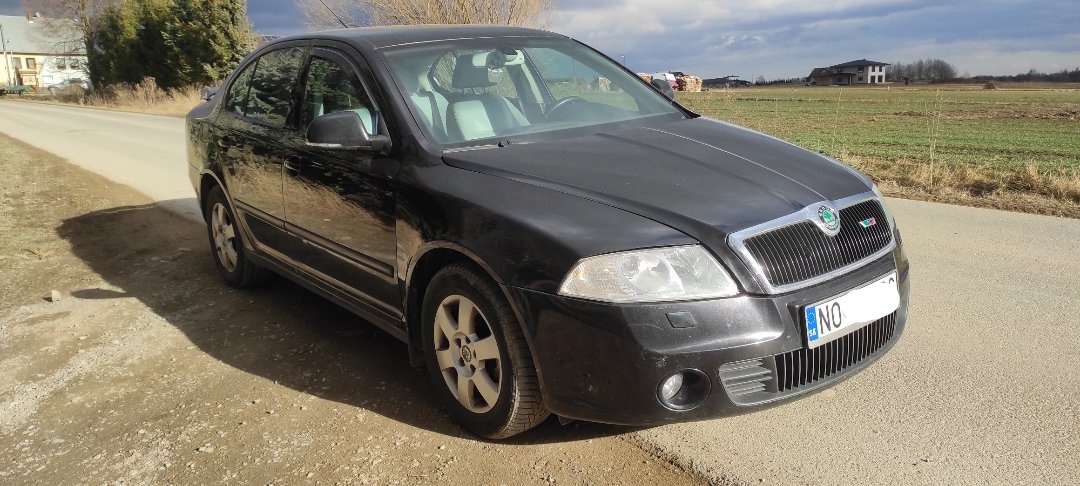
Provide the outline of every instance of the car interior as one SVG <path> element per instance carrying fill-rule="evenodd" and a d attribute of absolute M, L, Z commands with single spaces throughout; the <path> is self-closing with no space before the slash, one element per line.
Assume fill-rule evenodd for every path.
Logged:
<path fill-rule="evenodd" d="M 626 119 L 649 114 L 637 109 L 636 96 L 624 92 L 619 84 L 592 67 L 589 63 L 552 48 L 527 49 L 501 46 L 494 49 L 475 49 L 459 48 L 421 52 L 406 56 L 392 56 L 392 62 L 416 115 L 434 138 L 441 143 L 457 143 Z"/>

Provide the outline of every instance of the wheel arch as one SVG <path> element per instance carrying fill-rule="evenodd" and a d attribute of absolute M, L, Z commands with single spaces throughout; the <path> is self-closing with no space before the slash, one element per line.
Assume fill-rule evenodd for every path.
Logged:
<path fill-rule="evenodd" d="M 213 171 L 203 171 L 200 177 L 199 187 L 197 196 L 200 213 L 205 213 L 204 209 L 206 205 L 206 200 L 211 190 L 216 186 L 221 187 L 225 194 L 228 201 L 232 206 L 232 200 L 228 193 L 222 180 Z M 233 209 L 235 214 L 235 206 Z"/>
<path fill-rule="evenodd" d="M 526 341 L 542 393 L 544 392 L 543 370 L 534 359 L 536 355 L 532 338 L 523 322 L 523 314 L 518 304 L 506 290 L 504 281 L 494 269 L 475 253 L 463 246 L 449 242 L 430 242 L 419 249 L 407 271 L 405 286 L 405 316 L 409 341 L 408 345 L 410 362 L 413 366 L 423 366 L 423 351 L 421 347 L 421 336 L 423 297 L 434 276 L 443 268 L 458 263 L 467 263 L 475 267 L 494 281 L 509 304 L 517 320 Z"/>

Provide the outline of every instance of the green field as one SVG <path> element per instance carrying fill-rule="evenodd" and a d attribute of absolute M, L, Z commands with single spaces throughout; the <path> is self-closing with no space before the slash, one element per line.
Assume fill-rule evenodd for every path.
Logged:
<path fill-rule="evenodd" d="M 1071 172 L 1080 169 L 1080 90 L 1019 89 L 925 88 L 868 88 L 801 87 L 797 88 L 748 88 L 696 93 L 679 93 L 678 101 L 702 114 L 751 127 L 832 156 L 854 155 L 889 160 L 929 161 L 932 146 L 935 160 L 947 164 L 982 165 L 1014 170 L 1034 164 L 1047 173 Z"/>
<path fill-rule="evenodd" d="M 1011 192 L 1032 193 L 1076 204 L 1080 203 L 1080 85 L 1063 85 L 1056 87 L 1024 86 L 987 90 L 978 86 L 792 87 L 743 88 L 692 93 L 677 93 L 680 103 L 701 114 L 747 126 L 850 163 L 879 179 L 891 180 L 899 185 L 929 190 L 938 184 L 980 196 L 992 193 Z"/>

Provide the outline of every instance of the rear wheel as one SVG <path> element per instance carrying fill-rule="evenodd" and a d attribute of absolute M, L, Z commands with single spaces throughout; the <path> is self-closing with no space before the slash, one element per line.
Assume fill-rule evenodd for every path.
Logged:
<path fill-rule="evenodd" d="M 507 438 L 539 425 L 549 414 L 543 405 L 535 368 L 519 323 L 497 286 L 485 275 L 470 265 L 454 264 L 438 272 L 426 292 L 423 309 L 423 342 L 426 364 L 437 393 L 458 421 L 471 432 L 492 439 Z"/>
<path fill-rule="evenodd" d="M 208 195 L 204 212 L 212 254 L 218 271 L 228 285 L 239 288 L 253 286 L 263 282 L 270 276 L 268 271 L 253 264 L 247 259 L 236 218 L 222 189 L 215 185 Z"/>

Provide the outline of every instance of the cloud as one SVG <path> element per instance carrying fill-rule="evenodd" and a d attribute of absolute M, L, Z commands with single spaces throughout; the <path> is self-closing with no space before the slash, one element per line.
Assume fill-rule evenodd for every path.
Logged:
<path fill-rule="evenodd" d="M 575 37 L 617 59 L 624 55 L 628 66 L 637 71 L 681 70 L 711 77 L 735 74 L 749 80 L 761 74 L 770 79 L 807 76 L 811 68 L 862 58 L 891 62 L 907 62 L 926 57 L 943 58 L 969 74 L 1013 74 L 1034 68 L 1046 72 L 1080 67 L 1080 11 L 1073 0 L 1043 0 L 1023 3 L 1013 0 L 838 0 L 753 0 L 733 1 L 707 0 L 680 2 L 657 0 L 558 0 L 558 9 L 550 29 Z M 258 33 L 288 35 L 307 31 L 294 0 L 252 0 L 248 2 L 249 16 Z M 0 0 L 0 14 L 23 15 L 22 0 Z"/>
<path fill-rule="evenodd" d="M 810 2 L 783 0 L 749 0 L 738 2 L 701 1 L 657 8 L 655 0 L 605 0 L 601 6 L 576 0 L 566 9 L 564 1 L 551 29 L 580 39 L 614 57 L 625 55 L 630 68 L 640 71 L 673 69 L 698 73 L 706 77 L 736 74 L 749 78 L 763 75 L 770 79 L 805 76 L 813 68 L 865 57 L 891 63 L 932 56 L 952 62 L 962 72 L 1011 75 L 1025 58 L 1031 66 L 1044 71 L 1057 70 L 1056 66 L 1080 63 L 1073 31 L 1080 22 L 1080 14 L 1069 1 L 1047 0 L 1034 4 L 1004 1 L 961 1 L 949 3 L 921 0 L 841 0 Z"/>

